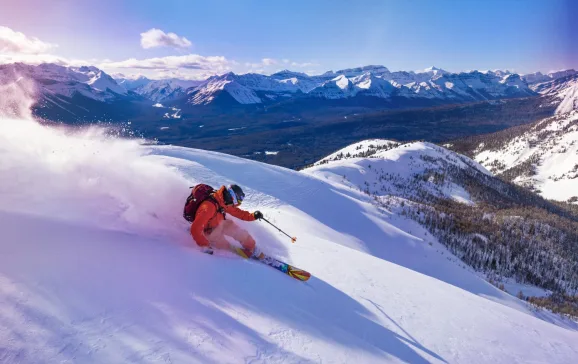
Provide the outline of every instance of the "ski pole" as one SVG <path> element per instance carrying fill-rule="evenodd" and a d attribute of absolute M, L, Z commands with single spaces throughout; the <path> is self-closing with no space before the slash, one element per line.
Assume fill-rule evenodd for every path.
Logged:
<path fill-rule="evenodd" d="M 291 239 L 292 243 L 295 243 L 297 239 L 295 238 L 297 237 L 292 237 L 279 228 L 275 225 L 273 224 L 263 217 L 264 218 L 260 218 L 275 228 L 280 232 L 282 233 Z"/>

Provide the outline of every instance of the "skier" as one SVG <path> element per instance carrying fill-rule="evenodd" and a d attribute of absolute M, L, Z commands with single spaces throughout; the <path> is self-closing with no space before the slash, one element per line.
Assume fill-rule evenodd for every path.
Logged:
<path fill-rule="evenodd" d="M 259 210 L 252 213 L 239 209 L 245 195 L 238 185 L 223 186 L 216 190 L 209 186 L 202 184 L 194 187 L 192 192 L 185 205 L 184 214 L 185 219 L 192 222 L 190 230 L 192 237 L 205 253 L 212 254 L 213 248 L 222 249 L 231 249 L 230 244 L 224 236 L 228 236 L 239 242 L 248 255 L 261 259 L 264 255 L 256 246 L 256 242 L 248 232 L 236 224 L 233 220 L 227 219 L 227 213 L 243 221 L 253 221 L 263 218 L 263 214 Z"/>

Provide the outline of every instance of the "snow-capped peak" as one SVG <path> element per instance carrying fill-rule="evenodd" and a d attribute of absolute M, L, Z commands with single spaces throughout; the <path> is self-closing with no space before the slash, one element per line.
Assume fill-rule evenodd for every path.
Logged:
<path fill-rule="evenodd" d="M 335 83 L 340 89 L 344 90 L 350 87 L 350 82 L 348 78 L 343 75 L 341 75 L 331 80 L 331 81 Z"/>
<path fill-rule="evenodd" d="M 435 75 L 448 73 L 448 72 L 440 68 L 433 66 L 431 66 L 423 70 L 417 71 L 414 73 L 430 73 Z"/>
<path fill-rule="evenodd" d="M 150 80 L 142 85 L 133 89 L 133 91 L 153 101 L 158 102 L 175 99 L 186 95 L 186 90 L 193 87 L 200 85 L 203 81 L 185 80 L 173 78 L 172 79 Z"/>

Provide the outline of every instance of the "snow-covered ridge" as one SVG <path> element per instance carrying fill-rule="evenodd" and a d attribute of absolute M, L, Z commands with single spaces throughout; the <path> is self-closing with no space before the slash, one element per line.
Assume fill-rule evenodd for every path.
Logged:
<path fill-rule="evenodd" d="M 380 139 L 370 139 L 352 144 L 333 153 L 315 163 L 314 165 L 319 165 L 343 159 L 358 158 L 368 158 L 375 157 L 375 154 L 379 151 L 396 148 L 403 143 Z"/>
<path fill-rule="evenodd" d="M 419 175 L 431 174 L 437 171 L 443 173 L 450 166 L 462 169 L 472 169 L 484 174 L 490 174 L 485 168 L 466 157 L 430 143 L 424 142 L 400 143 L 387 140 L 373 139 L 353 144 L 338 151 L 322 159 L 311 167 L 304 170 L 304 172 L 338 183 L 344 183 L 352 188 L 365 189 L 368 194 L 403 196 L 407 197 L 405 189 Z M 433 195 L 444 198 L 449 198 L 461 203 L 472 204 L 473 202 L 464 188 L 454 181 L 449 180 L 441 186 L 426 180 L 415 190 L 420 193 L 427 191 Z M 383 175 L 393 173 L 397 176 L 395 181 L 387 182 Z"/>
<path fill-rule="evenodd" d="M 508 173 L 508 178 L 512 178 L 515 183 L 534 189 L 544 197 L 557 200 L 578 202 L 578 110 L 549 118 L 535 123 L 518 134 L 511 134 L 507 130 L 498 134 L 506 136 L 499 145 L 491 146 L 481 143 L 476 148 L 474 159 L 496 174 Z"/>
<path fill-rule="evenodd" d="M 559 104 L 556 110 L 556 114 L 564 114 L 572 111 L 573 110 L 578 110 L 578 73 L 574 72 L 560 72 L 561 76 L 550 80 L 532 85 L 532 89 L 551 99 L 554 104 Z"/>

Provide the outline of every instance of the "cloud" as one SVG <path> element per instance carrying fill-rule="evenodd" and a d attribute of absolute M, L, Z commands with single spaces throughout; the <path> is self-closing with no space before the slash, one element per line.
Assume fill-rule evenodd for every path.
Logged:
<path fill-rule="evenodd" d="M 158 47 L 188 48 L 192 46 L 192 43 L 188 39 L 184 37 L 180 37 L 174 33 L 166 33 L 159 29 L 153 28 L 141 34 L 141 46 L 146 49 Z"/>
<path fill-rule="evenodd" d="M 318 64 L 310 62 L 306 62 L 302 63 L 292 62 L 291 65 L 292 67 L 305 68 L 318 66 Z"/>
<path fill-rule="evenodd" d="M 44 63 L 52 63 L 64 66 L 71 65 L 76 65 L 77 63 L 88 64 L 87 62 L 77 61 L 71 61 L 59 56 L 48 54 L 14 54 L 9 53 L 7 54 L 0 54 L 0 64 L 23 63 L 27 64 L 36 65 Z"/>
<path fill-rule="evenodd" d="M 265 58 L 263 59 L 262 60 L 262 64 L 265 66 L 270 66 L 274 65 L 278 63 L 277 60 L 269 58 Z"/>
<path fill-rule="evenodd" d="M 57 47 L 57 45 L 41 41 L 37 38 L 27 36 L 20 32 L 15 31 L 10 28 L 4 26 L 0 26 L 0 52 L 6 53 L 25 54 L 39 54 L 44 53 L 52 49 Z"/>
<path fill-rule="evenodd" d="M 229 60 L 222 56 L 204 56 L 193 54 L 188 55 L 160 57 L 144 59 L 137 59 L 133 58 L 121 61 L 113 62 L 103 62 L 96 65 L 100 68 L 108 72 L 121 72 L 128 75 L 143 74 L 150 78 L 160 78 L 173 77 L 189 79 L 203 79 L 216 74 L 220 74 L 228 72 L 236 62 Z"/>
<path fill-rule="evenodd" d="M 133 58 L 122 61 L 114 62 L 107 62 L 101 63 L 101 67 L 106 68 L 125 68 L 166 70 L 177 69 L 227 71 L 230 67 L 230 61 L 222 56 L 204 56 L 193 54 L 188 55 L 159 57 L 140 60 Z"/>

